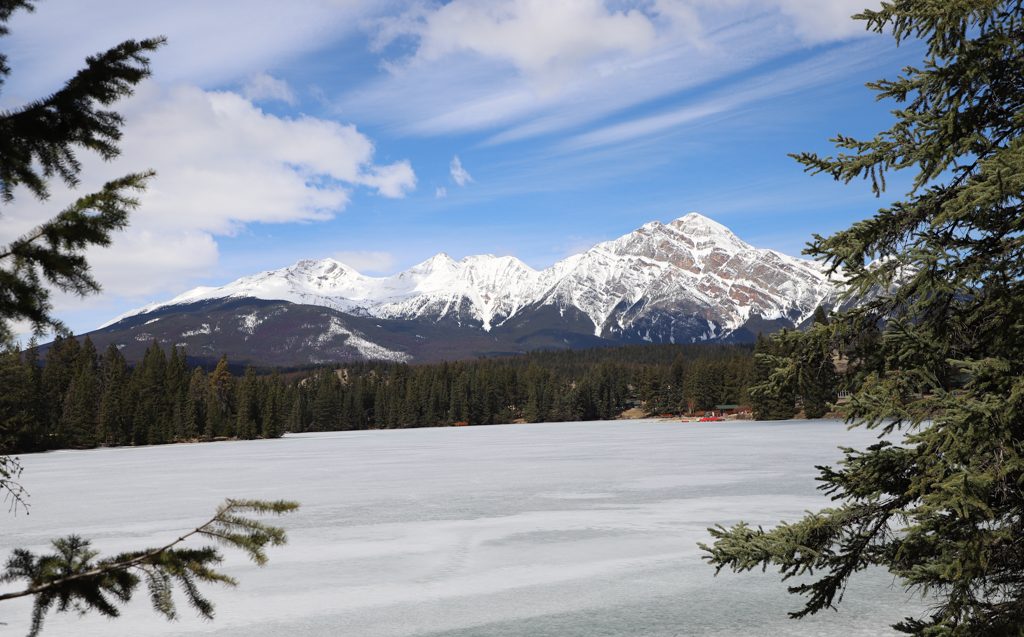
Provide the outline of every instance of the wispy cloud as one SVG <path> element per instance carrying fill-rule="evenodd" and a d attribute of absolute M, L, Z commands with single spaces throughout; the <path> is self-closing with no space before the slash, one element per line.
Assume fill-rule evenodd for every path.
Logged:
<path fill-rule="evenodd" d="M 473 179 L 469 172 L 464 168 L 459 157 L 457 155 L 452 158 L 449 165 L 450 175 L 455 184 L 461 187 L 473 182 Z"/>
<path fill-rule="evenodd" d="M 716 90 L 706 97 L 677 108 L 618 122 L 570 137 L 559 145 L 564 150 L 576 150 L 611 144 L 617 144 L 630 140 L 654 135 L 711 117 L 730 113 L 765 100 L 793 94 L 833 81 L 877 60 L 878 54 L 877 47 L 855 43 L 845 45 L 806 61 L 790 65 L 779 70 L 745 79 Z"/>
<path fill-rule="evenodd" d="M 247 79 L 243 85 L 241 92 L 243 96 L 252 101 L 278 101 L 290 105 L 296 105 L 297 99 L 289 84 L 283 80 L 274 77 L 267 73 L 259 73 Z"/>
<path fill-rule="evenodd" d="M 358 33 L 360 24 L 394 5 L 376 0 L 309 0 L 289 4 L 287 19 L 281 17 L 281 4 L 270 0 L 179 0 L 172 3 L 125 0 L 49 0 L 37 3 L 35 13 L 17 12 L 10 25 L 12 31 L 3 44 L 14 72 L 5 87 L 7 95 L 37 97 L 55 89 L 81 65 L 85 56 L 102 51 L 125 39 L 165 35 L 170 43 L 154 57 L 154 77 L 163 83 L 186 82 L 204 87 L 234 83 L 259 72 L 280 68 L 297 57 Z"/>
<path fill-rule="evenodd" d="M 865 0 L 838 0 L 826 3 L 797 0 L 666 0 L 606 3 L 595 0 L 556 4 L 539 0 L 505 0 L 489 3 L 458 0 L 439 6 L 418 5 L 415 12 L 390 18 L 381 28 L 383 43 L 402 41 L 400 56 L 387 67 L 392 71 L 341 97 L 338 110 L 388 126 L 400 134 L 429 136 L 488 131 L 487 144 L 500 144 L 568 131 L 661 98 L 712 85 L 725 78 L 823 42 L 843 40 L 863 33 L 863 27 L 848 18 Z M 609 25 L 615 25 L 616 38 L 599 37 Z"/>

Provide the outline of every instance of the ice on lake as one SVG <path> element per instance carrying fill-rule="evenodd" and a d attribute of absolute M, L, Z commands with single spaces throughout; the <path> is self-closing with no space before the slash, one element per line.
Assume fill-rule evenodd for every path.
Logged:
<path fill-rule="evenodd" d="M 150 610 L 144 590 L 117 621 L 94 616 L 50 615 L 43 635 L 412 636 L 526 635 L 531 636 L 682 635 L 878 635 L 899 618 L 920 611 L 920 601 L 898 589 L 884 571 L 860 573 L 837 611 L 796 622 L 785 615 L 800 605 L 773 573 L 713 575 L 697 547 L 710 525 L 744 520 L 768 525 L 829 504 L 815 488 L 815 465 L 836 461 L 839 445 L 868 446 L 875 434 L 824 421 L 698 423 L 618 421 L 289 435 L 277 440 L 70 451 L 23 456 L 23 481 L 31 494 L 31 512 L 4 519 L 6 547 L 44 548 L 49 538 L 72 532 L 93 538 L 98 549 L 111 552 L 162 544 L 207 518 L 224 497 L 298 499 L 303 509 L 284 519 L 290 544 L 271 550 L 269 566 L 258 568 L 229 552 L 224 568 L 242 582 L 237 589 L 207 588 L 218 609 L 215 622 L 200 621 L 180 599 L 180 620 L 169 624 Z M 0 634 L 25 634 L 30 607 L 20 599 L 2 607 Z"/>

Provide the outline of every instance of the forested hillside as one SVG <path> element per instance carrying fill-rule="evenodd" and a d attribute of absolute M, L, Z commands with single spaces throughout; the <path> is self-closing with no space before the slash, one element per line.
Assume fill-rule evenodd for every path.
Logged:
<path fill-rule="evenodd" d="M 721 403 L 746 403 L 753 372 L 752 348 L 744 345 L 647 345 L 574 351 L 538 352 L 521 356 L 424 365 L 372 362 L 288 373 L 247 371 L 234 375 L 225 357 L 211 370 L 189 365 L 184 350 L 151 345 L 141 363 L 131 368 L 114 345 L 99 353 L 88 338 L 55 340 L 40 361 L 34 348 L 22 353 L 11 351 L 0 356 L 0 419 L 4 446 L 10 452 L 115 445 L 159 444 L 193 439 L 277 437 L 284 432 L 508 423 L 519 420 L 533 422 L 614 418 L 630 407 L 639 406 L 647 413 L 702 411 Z"/>

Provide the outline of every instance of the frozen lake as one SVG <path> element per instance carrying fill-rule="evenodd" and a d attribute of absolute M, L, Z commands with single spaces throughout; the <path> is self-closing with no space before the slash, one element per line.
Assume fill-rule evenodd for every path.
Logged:
<path fill-rule="evenodd" d="M 707 539 L 706 526 L 742 519 L 767 525 L 828 503 L 815 489 L 813 466 L 838 459 L 837 445 L 867 446 L 875 434 L 833 422 L 701 423 L 619 421 L 603 422 L 301 434 L 276 440 L 58 452 L 25 456 L 23 481 L 31 494 L 31 514 L 4 517 L 4 547 L 44 547 L 49 538 L 73 531 L 91 538 L 104 552 L 157 545 L 206 519 L 223 497 L 296 498 L 303 509 L 283 520 L 291 538 L 287 546 L 270 550 L 270 565 L 260 570 L 235 553 L 227 553 L 226 571 L 240 579 L 239 588 L 208 590 L 218 609 L 212 624 L 195 618 L 182 599 L 179 622 L 168 623 L 151 611 L 143 589 L 121 620 L 51 614 L 42 635 L 413 636 L 522 635 L 526 636 L 841 635 L 884 635 L 890 623 L 920 607 L 920 601 L 895 588 L 885 572 L 860 573 L 839 610 L 796 622 L 785 615 L 800 606 L 773 574 L 718 575 L 702 561 L 696 543 Z M 0 635 L 25 635 L 30 606 L 19 600 L 0 607 Z"/>

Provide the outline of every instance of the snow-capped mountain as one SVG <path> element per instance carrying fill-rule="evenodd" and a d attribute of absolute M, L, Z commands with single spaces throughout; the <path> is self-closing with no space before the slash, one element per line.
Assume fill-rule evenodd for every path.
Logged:
<path fill-rule="evenodd" d="M 300 261 L 292 266 L 248 276 L 219 287 L 198 287 L 167 301 L 137 309 L 109 322 L 102 331 L 116 331 L 120 325 L 137 324 L 148 316 L 167 316 L 180 309 L 247 299 L 326 308 L 340 314 L 325 323 L 341 335 L 343 317 L 386 320 L 457 329 L 456 334 L 477 333 L 503 343 L 537 333 L 570 333 L 608 340 L 678 342 L 720 339 L 749 340 L 759 331 L 802 324 L 819 305 L 832 305 L 837 291 L 818 263 L 751 246 L 724 226 L 696 212 L 667 223 L 651 222 L 632 232 L 561 261 L 544 270 L 536 270 L 512 256 L 473 255 L 456 261 L 443 252 L 405 271 L 386 277 L 367 276 L 333 259 Z M 370 337 L 357 334 L 365 351 Z M 167 335 L 169 342 L 187 335 Z"/>
<path fill-rule="evenodd" d="M 767 321 L 782 320 L 798 324 L 810 316 L 818 305 L 830 303 L 836 289 L 817 262 L 798 259 L 770 250 L 755 248 L 739 239 L 728 228 L 695 212 L 668 223 L 652 222 L 616 240 L 601 243 L 577 257 L 544 295 L 542 303 L 578 307 L 594 322 L 596 335 L 640 338 L 646 340 L 681 342 L 726 337 L 754 318 Z"/>
<path fill-rule="evenodd" d="M 399 319 L 439 319 L 452 317 L 459 321 L 475 322 L 488 331 L 493 321 L 508 317 L 522 308 L 525 299 L 532 299 L 540 273 L 514 257 L 472 256 L 456 261 L 443 252 L 409 269 L 389 277 L 374 277 L 363 275 L 335 259 L 303 260 L 291 266 L 242 278 L 221 287 L 198 287 L 165 302 L 150 305 L 127 313 L 111 321 L 109 325 L 128 317 L 166 307 L 222 298 L 253 298 L 322 306 L 354 314 Z"/>

